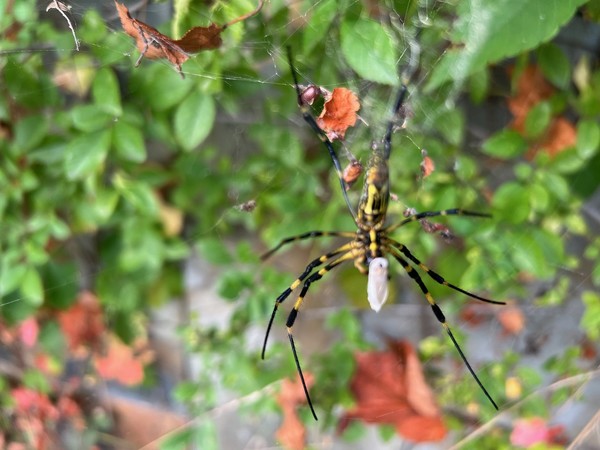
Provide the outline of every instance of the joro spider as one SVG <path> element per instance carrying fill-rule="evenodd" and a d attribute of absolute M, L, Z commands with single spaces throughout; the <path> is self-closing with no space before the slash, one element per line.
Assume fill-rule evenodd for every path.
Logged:
<path fill-rule="evenodd" d="M 292 330 L 302 304 L 312 283 L 321 279 L 326 273 L 348 261 L 352 261 L 360 273 L 368 275 L 367 296 L 372 309 L 378 311 L 387 299 L 388 261 L 384 256 L 388 255 L 397 260 L 406 272 L 418 285 L 432 309 L 435 316 L 447 333 L 471 375 L 496 410 L 497 405 L 474 371 L 454 336 L 441 309 L 436 303 L 418 272 L 407 260 L 417 266 L 436 282 L 477 300 L 494 304 L 506 304 L 499 301 L 490 300 L 474 294 L 446 281 L 443 277 L 426 266 L 404 245 L 389 236 L 392 232 L 405 225 L 428 217 L 458 215 L 477 217 L 492 217 L 488 214 L 454 208 L 440 211 L 429 211 L 413 214 L 398 223 L 386 226 L 386 216 L 390 193 L 388 168 L 395 117 L 403 103 L 408 90 L 403 84 L 399 91 L 381 144 L 373 144 L 363 187 L 356 213 L 352 211 L 341 172 L 341 167 L 332 143 L 317 124 L 308 107 L 303 101 L 291 55 L 288 49 L 288 58 L 298 99 L 298 103 L 304 119 L 324 143 L 333 161 L 344 195 L 357 227 L 357 232 L 327 231 L 311 231 L 284 239 L 260 258 L 266 259 L 283 246 L 292 242 L 326 236 L 350 238 L 348 242 L 310 262 L 294 282 L 277 297 L 267 328 L 261 354 L 264 360 L 268 337 L 279 305 L 301 286 L 300 293 L 286 321 L 287 332 L 297 370 L 313 417 L 318 421 L 302 371 L 293 337 Z"/>

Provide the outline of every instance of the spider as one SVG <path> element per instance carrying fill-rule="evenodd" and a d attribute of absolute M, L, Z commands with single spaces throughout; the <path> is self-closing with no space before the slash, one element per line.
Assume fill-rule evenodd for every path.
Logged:
<path fill-rule="evenodd" d="M 399 89 L 382 143 L 373 143 L 363 188 L 356 212 L 352 211 L 341 174 L 341 167 L 332 143 L 317 124 L 308 107 L 303 101 L 291 55 L 288 48 L 288 60 L 298 99 L 298 104 L 304 119 L 320 138 L 330 154 L 340 181 L 346 202 L 350 209 L 357 227 L 356 232 L 330 231 L 311 231 L 284 239 L 260 258 L 264 260 L 285 245 L 296 241 L 327 236 L 349 238 L 346 243 L 310 262 L 299 276 L 277 298 L 266 331 L 261 355 L 264 360 L 268 337 L 280 304 L 299 288 L 300 292 L 288 316 L 286 324 L 288 336 L 297 370 L 313 417 L 318 421 L 303 374 L 295 344 L 292 330 L 310 286 L 335 268 L 348 261 L 352 261 L 359 272 L 368 276 L 367 287 L 367 298 L 373 310 L 378 311 L 387 299 L 388 262 L 385 257 L 389 256 L 399 262 L 408 275 L 419 287 L 431 307 L 436 318 L 446 332 L 473 378 L 497 411 L 498 406 L 486 389 L 471 366 L 453 334 L 440 307 L 436 304 L 425 283 L 413 265 L 417 266 L 437 283 L 480 301 L 495 304 L 506 304 L 478 296 L 446 281 L 443 277 L 426 266 L 403 244 L 391 237 L 392 232 L 405 225 L 428 217 L 457 215 L 477 217 L 492 217 L 488 214 L 454 208 L 440 211 L 429 211 L 412 214 L 397 224 L 385 225 L 390 194 L 388 165 L 392 146 L 392 136 L 394 129 L 394 118 L 403 104 L 407 91 L 404 85 Z"/>

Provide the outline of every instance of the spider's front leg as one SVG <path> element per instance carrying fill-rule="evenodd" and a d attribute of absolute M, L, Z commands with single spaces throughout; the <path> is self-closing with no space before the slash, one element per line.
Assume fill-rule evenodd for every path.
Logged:
<path fill-rule="evenodd" d="M 300 274 L 296 280 L 277 297 L 266 331 L 261 354 L 261 358 L 264 360 L 267 343 L 275 316 L 280 304 L 287 299 L 292 292 L 299 287 L 306 278 L 313 270 L 335 257 L 346 252 L 351 252 L 354 247 L 354 243 L 350 242 L 340 247 L 333 251 L 323 255 L 315 259 L 308 264 L 302 274 Z M 313 233 L 322 233 L 320 232 L 312 232 L 292 238 L 284 239 L 275 249 L 279 248 L 284 243 L 310 236 Z M 267 255 L 271 254 L 274 250 L 267 253 Z"/>
<path fill-rule="evenodd" d="M 325 266 L 318 271 L 311 274 L 304 282 L 302 289 L 287 319 L 286 324 L 287 332 L 298 374 L 300 378 L 307 401 L 313 416 L 317 421 L 318 419 L 312 403 L 302 370 L 293 337 L 293 327 L 299 312 L 300 308 L 309 289 L 311 284 L 319 280 L 328 272 L 342 263 L 355 257 L 351 250 Z"/>

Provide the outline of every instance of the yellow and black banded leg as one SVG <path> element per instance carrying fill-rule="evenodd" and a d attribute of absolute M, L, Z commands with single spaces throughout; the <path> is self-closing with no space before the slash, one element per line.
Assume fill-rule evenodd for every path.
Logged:
<path fill-rule="evenodd" d="M 445 317 L 440 307 L 435 302 L 417 271 L 405 260 L 395 251 L 389 253 L 400 263 L 407 273 L 419 286 L 431 307 L 437 319 L 445 330 L 453 343 L 463 361 L 471 374 L 485 395 L 496 409 L 497 411 L 499 409 L 496 403 L 481 382 L 465 356 L 446 321 Z"/>
<path fill-rule="evenodd" d="M 309 289 L 311 284 L 321 279 L 325 274 L 344 262 L 355 258 L 354 252 L 349 251 L 325 266 L 318 271 L 311 274 L 304 283 L 301 291 L 290 313 L 286 322 L 286 327 L 295 362 L 303 387 L 304 392 L 308 403 L 314 418 L 318 420 L 312 403 L 301 367 L 298 356 L 293 337 L 292 329 L 298 315 L 299 310 Z"/>
<path fill-rule="evenodd" d="M 316 231 L 311 231 L 299 235 L 286 238 L 281 241 L 274 247 L 259 257 L 264 261 L 271 256 L 282 247 L 290 243 L 302 240 L 321 237 L 341 237 L 354 238 L 357 233 L 344 232 Z"/>
<path fill-rule="evenodd" d="M 294 64 L 293 64 L 291 52 L 291 49 L 288 45 L 287 52 L 288 61 L 292 75 L 297 95 L 297 101 L 303 117 L 328 150 L 338 177 L 344 198 L 348 208 L 355 221 L 357 220 L 356 214 L 349 200 L 347 193 L 347 187 L 343 178 L 343 174 L 341 165 L 332 143 L 324 131 L 319 126 L 310 112 L 308 105 L 303 101 Z"/>
<path fill-rule="evenodd" d="M 437 211 L 427 211 L 419 213 L 414 214 L 409 216 L 405 219 L 398 223 L 387 227 L 385 231 L 388 233 L 393 231 L 409 223 L 418 221 L 422 219 L 430 217 L 455 215 L 458 216 L 468 216 L 475 217 L 488 218 L 492 217 L 491 214 L 469 211 L 456 208 Z"/>
<path fill-rule="evenodd" d="M 307 265 L 305 269 L 290 286 L 277 297 L 266 331 L 261 354 L 263 360 L 265 356 L 266 347 L 271 328 L 277 311 L 280 304 L 287 299 L 292 292 L 300 286 L 300 285 L 312 271 L 334 257 L 344 253 L 351 252 L 356 245 L 354 242 L 350 242 L 334 250 L 315 259 Z"/>
<path fill-rule="evenodd" d="M 507 303 L 504 302 L 487 299 L 472 293 L 446 281 L 442 276 L 432 270 L 424 264 L 416 257 L 411 253 L 409 249 L 402 244 L 392 239 L 387 239 L 386 242 L 398 250 L 411 261 L 419 266 L 424 271 L 435 281 L 439 284 L 446 286 L 463 294 L 483 302 L 500 305 L 504 305 Z"/>

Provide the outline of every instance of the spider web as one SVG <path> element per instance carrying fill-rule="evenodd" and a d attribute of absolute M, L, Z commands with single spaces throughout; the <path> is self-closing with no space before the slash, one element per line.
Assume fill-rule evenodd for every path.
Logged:
<path fill-rule="evenodd" d="M 456 296 L 436 296 L 454 332 L 460 334 L 462 348 L 478 373 L 485 372 L 510 351 L 527 355 L 518 363 L 525 367 L 538 367 L 567 344 L 577 343 L 580 336 L 577 330 L 581 313 L 580 293 L 589 282 L 592 268 L 571 268 L 548 261 L 547 263 L 573 280 L 564 297 L 574 299 L 556 307 L 542 310 L 533 301 L 542 291 L 556 288 L 552 281 L 531 284 L 527 294 L 522 294 L 518 306 L 528 321 L 524 332 L 516 335 L 508 334 L 495 319 L 485 320 L 485 324 L 476 326 L 459 313 L 467 301 Z M 323 348 L 323 342 L 335 340 L 335 333 L 326 330 L 326 318 L 351 304 L 349 308 L 359 316 L 367 339 L 379 345 L 388 337 L 409 339 L 416 345 L 427 336 L 439 334 L 436 322 L 415 286 L 397 270 L 392 275 L 402 280 L 396 283 L 396 304 L 388 307 L 386 316 L 367 312 L 344 297 L 346 292 L 337 285 L 352 277 L 366 285 L 366 280 L 349 267 L 314 287 L 294 330 L 300 349 L 304 370 L 310 370 L 312 352 Z M 317 184 L 305 195 L 328 202 L 321 217 L 284 218 L 280 224 L 267 225 L 264 220 L 253 222 L 252 213 L 243 212 L 243 206 L 251 200 L 258 205 L 272 200 L 273 192 L 298 184 L 307 176 L 305 166 L 295 171 L 292 164 L 276 166 L 275 172 L 264 177 L 262 187 L 250 192 L 232 187 L 222 202 L 224 206 L 185 238 L 189 244 L 205 239 L 231 247 L 249 239 L 253 248 L 264 248 L 257 241 L 257 225 L 267 227 L 259 234 L 270 243 L 285 236 L 313 229 L 353 230 L 353 225 L 333 182 Z M 390 206 L 390 216 L 399 217 L 406 208 L 439 204 L 430 200 L 432 193 L 427 181 L 416 179 L 423 145 L 412 133 L 428 133 L 440 116 L 428 107 L 427 95 L 421 94 L 431 73 L 445 54 L 420 46 L 420 57 L 431 62 L 429 66 L 412 75 L 410 80 L 408 106 L 414 115 L 424 118 L 419 128 L 396 132 L 391 165 L 392 190 L 403 194 Z M 281 87 L 289 88 L 288 106 L 295 102 L 285 57 L 286 48 L 307 19 L 323 2 L 318 1 L 280 26 L 270 30 L 263 40 L 241 41 L 236 49 L 226 48 L 225 52 L 264 52 L 266 56 L 255 74 L 242 75 L 211 72 L 210 68 L 195 69 L 193 62 L 182 67 L 186 78 L 222 83 L 234 89 L 239 85 L 250 85 L 263 92 L 273 92 Z M 323 83 L 314 76 L 310 61 L 297 61 L 300 82 L 314 82 L 328 88 L 346 86 L 361 93 L 361 117 L 365 120 L 343 145 L 364 161 L 368 156 L 368 141 L 380 137 L 392 100 L 382 101 L 373 83 L 364 82 L 343 61 L 343 55 L 329 36 L 333 48 L 328 48 L 329 55 L 340 63 L 347 78 Z M 235 310 L 232 304 L 217 298 L 215 282 L 222 270 L 200 252 L 186 263 L 186 281 L 191 292 L 187 295 L 188 301 L 201 300 L 200 305 L 187 305 L 185 312 L 196 311 L 200 323 L 206 327 L 226 327 Z M 266 421 L 247 421 L 236 414 L 256 393 L 237 397 L 223 389 L 218 391 L 222 398 L 222 407 L 207 415 L 216 417 L 220 441 L 233 440 L 238 447 L 267 448 L 273 445 L 272 436 L 280 418 L 271 414 Z M 248 114 L 227 111 L 219 116 L 207 145 L 229 156 L 234 165 L 227 174 L 243 179 L 247 175 L 245 162 L 255 147 L 250 145 L 248 129 L 253 123 L 262 101 L 259 94 L 249 100 Z M 438 237 L 426 234 L 418 227 L 401 235 L 401 241 L 426 253 L 418 255 L 426 261 L 434 257 L 432 266 L 440 273 L 460 257 L 460 239 L 479 225 L 468 225 L 462 220 L 446 222 L 460 238 L 454 244 L 444 244 Z M 275 263 L 290 273 L 289 280 L 332 242 L 326 241 L 288 253 Z M 133 41 L 121 31 L 111 1 L 101 6 L 107 33 L 118 35 L 120 41 L 130 43 L 130 55 L 119 53 L 132 64 L 138 56 Z M 488 136 L 490 123 L 480 120 L 479 109 L 473 109 L 468 116 L 471 139 L 467 140 L 466 153 L 475 155 L 482 136 Z M 299 113 L 291 116 L 285 106 L 265 118 L 275 127 L 302 129 L 306 127 Z M 578 415 L 574 398 L 570 396 L 554 417 L 577 429 L 579 421 L 589 420 L 585 414 Z M 464 368 L 448 358 L 440 364 L 439 357 L 422 360 L 425 372 L 439 373 L 442 368 L 452 373 L 464 373 Z M 180 325 L 171 315 L 182 315 L 181 309 L 171 304 L 154 314 L 155 334 L 168 323 L 172 326 Z M 58 55 L 72 54 L 73 46 L 65 38 L 60 48 L 21 48 L 14 53 Z M 384 444 L 374 430 L 370 429 L 356 448 L 373 445 L 379 448 L 398 448 L 402 443 L 398 437 Z M 149 4 L 143 10 L 151 24 L 158 24 L 170 17 L 167 4 Z M 71 1 L 69 13 L 76 35 L 84 15 L 94 4 Z M 311 446 L 317 448 L 330 448 L 329 439 L 339 439 L 315 425 L 309 432 Z M 504 172 L 488 166 L 489 185 L 498 186 L 513 176 L 508 167 Z M 264 329 L 252 326 L 246 333 L 246 345 L 259 348 Z M 113 267 L 97 267 L 83 255 L 83 261 L 89 264 L 89 277 L 110 276 Z M 419 16 L 424 25 L 438 12 L 438 6 L 420 7 Z M 460 159 L 436 160 L 439 172 L 449 172 Z M 515 267 L 513 271 L 497 270 L 505 278 L 497 284 L 506 284 L 520 275 Z M 458 92 L 450 92 L 445 100 L 449 110 L 461 102 Z M 581 244 L 562 230 L 561 239 L 571 242 L 573 254 L 580 252 Z M 69 285 L 80 286 L 81 278 L 66 279 L 59 285 L 47 287 L 46 291 Z M 152 65 L 171 66 L 166 60 L 143 62 L 136 70 L 146 70 Z M 442 398 L 450 381 L 433 385 L 435 394 Z M 510 261 L 510 255 L 520 248 L 515 244 L 498 253 Z M 599 213 L 592 201 L 583 206 L 592 218 Z M 327 168 L 330 163 L 321 151 L 319 169 Z M 484 258 L 485 263 L 494 270 L 499 263 L 495 258 Z M 198 17 L 212 19 L 211 13 L 196 7 Z M 275 45 L 269 37 L 274 35 L 290 36 Z M 411 39 L 407 37 L 402 55 L 410 55 Z M 237 236 L 231 233 L 231 226 L 246 227 Z M 450 442 L 438 446 L 417 445 L 412 448 L 445 448 Z M 303 198 L 314 212 L 316 199 Z M 439 293 L 432 280 L 424 280 L 434 293 Z M 450 342 L 442 341 L 449 356 L 453 351 Z M 108 52 L 119 54 L 111 47 L 93 44 Z M 350 194 L 355 202 L 360 189 L 356 186 Z M 231 419 L 240 436 L 231 436 Z M 386 5 L 401 18 L 405 12 Z M 40 20 L 45 21 L 54 12 L 40 14 Z M 492 392 L 502 392 L 504 386 L 491 386 Z M 473 381 L 465 378 L 472 390 L 478 389 Z M 283 318 L 279 316 L 280 333 L 283 338 Z M 542 396 L 547 393 L 542 389 L 529 394 Z M 195 361 L 183 365 L 193 372 Z M 402 164 L 413 167 L 404 171 L 396 168 Z M 251 281 L 261 283 L 264 279 L 257 275 Z M 292 145 L 290 159 L 298 158 Z M 62 22 L 67 36 L 70 32 L 66 23 Z M 285 348 L 282 357 L 292 358 Z M 280 316 L 285 317 L 286 308 L 281 307 Z M 282 185 L 282 174 L 290 178 Z M 474 291 L 478 286 L 461 286 Z M 498 231 L 510 235 L 512 231 L 504 229 Z M 484 308 L 483 315 L 495 315 Z M 314 137 L 307 133 L 305 143 Z M 546 375 L 545 387 L 552 380 Z M 490 296 L 501 301 L 507 297 Z M 271 358 L 275 358 L 275 350 L 270 350 Z M 446 203 L 445 207 L 463 206 Z M 198 164 L 206 161 L 198 156 Z M 294 210 L 302 215 L 302 207 Z M 272 301 L 279 292 L 273 291 Z M 79 37 L 84 47 L 86 39 Z M 57 26 L 64 20 L 59 16 Z M 499 123 L 492 120 L 492 128 Z M 351 449 L 349 444 L 338 444 Z M 437 345 L 433 338 L 430 345 Z M 136 5 L 128 5 L 133 11 Z M 174 340 L 171 334 L 166 340 Z"/>

